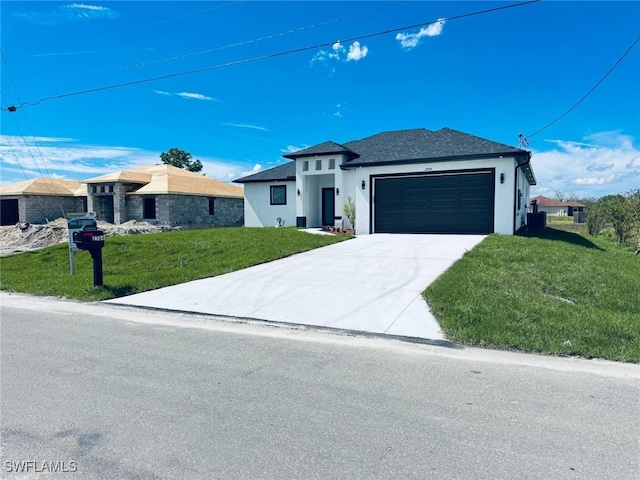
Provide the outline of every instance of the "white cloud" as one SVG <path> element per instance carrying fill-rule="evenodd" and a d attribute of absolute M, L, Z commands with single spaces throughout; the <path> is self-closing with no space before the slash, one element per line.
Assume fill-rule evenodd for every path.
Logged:
<path fill-rule="evenodd" d="M 255 164 L 251 170 L 242 172 L 240 175 L 240 177 L 242 177 L 254 174 L 260 172 L 262 169 L 262 165 L 258 163 L 259 164 Z"/>
<path fill-rule="evenodd" d="M 281 153 L 287 154 L 291 153 L 307 148 L 308 145 L 303 146 L 299 146 L 289 145 L 284 148 L 280 149 Z"/>
<path fill-rule="evenodd" d="M 356 41 L 349 47 L 349 51 L 346 60 L 349 61 L 357 61 L 367 56 L 368 52 L 368 47 L 364 46 L 361 47 L 360 42 Z"/>
<path fill-rule="evenodd" d="M 154 88 L 153 92 L 158 94 L 161 95 L 167 96 L 171 96 L 173 95 L 169 92 L 159 90 L 155 90 Z"/>
<path fill-rule="evenodd" d="M 107 7 L 73 3 L 75 4 L 59 5 L 46 11 L 40 10 L 34 10 L 19 12 L 13 12 L 12 16 L 26 21 L 32 23 L 42 25 L 55 25 L 88 21 L 102 19 L 114 19 L 120 16 L 118 12 Z M 44 5 L 47 3 L 43 2 L 39 5 Z"/>
<path fill-rule="evenodd" d="M 111 172 L 143 165 L 159 163 L 159 153 L 129 147 L 92 145 L 80 144 L 76 141 L 68 138 L 36 137 L 25 137 L 3 135 L 0 139 L 0 167 L 2 171 L 2 183 L 12 183 L 36 177 L 52 175 L 60 178 L 85 179 Z"/>
<path fill-rule="evenodd" d="M 263 131 L 268 131 L 268 129 L 267 128 L 256 125 L 248 124 L 238 124 L 234 123 L 222 122 L 221 125 L 224 125 L 228 126 L 241 128 L 252 129 Z"/>
<path fill-rule="evenodd" d="M 83 9 L 96 11 L 100 11 L 102 12 L 110 10 L 106 7 L 94 5 L 78 4 L 73 4 L 68 6 L 70 8 Z"/>
<path fill-rule="evenodd" d="M 398 33 L 396 36 L 396 40 L 398 40 L 403 48 L 409 50 L 416 47 L 420 42 L 423 37 L 430 37 L 437 36 L 441 34 L 445 23 L 445 19 L 439 19 L 435 22 L 430 24 L 426 27 L 422 27 L 418 33 Z"/>
<path fill-rule="evenodd" d="M 159 152 L 121 146 L 88 145 L 72 139 L 41 136 L 34 141 L 33 137 L 26 138 L 26 146 L 22 137 L 17 136 L 1 135 L 0 140 L 0 169 L 2 173 L 1 183 L 6 184 L 18 182 L 37 177 L 49 177 L 83 180 L 108 173 L 148 165 L 160 164 Z M 203 171 L 208 177 L 220 179 L 224 181 L 241 177 L 247 171 L 258 171 L 262 166 L 253 162 L 214 158 L 209 158 L 193 154 L 203 162 Z"/>
<path fill-rule="evenodd" d="M 538 185 L 532 188 L 532 195 L 551 193 L 558 191 L 575 194 L 582 197 L 596 197 L 609 194 L 625 192 L 640 185 L 640 149 L 633 145 L 634 138 L 616 131 L 611 132 L 602 132 L 584 137 L 581 141 L 561 140 L 547 140 L 556 147 L 550 150 L 533 152 L 532 165 L 537 178 Z"/>
<path fill-rule="evenodd" d="M 184 98 L 201 100 L 210 101 L 214 101 L 219 102 L 219 100 L 215 98 L 207 96 L 203 94 L 197 93 L 183 92 L 176 93 L 176 95 Z"/>
<path fill-rule="evenodd" d="M 326 68 L 332 75 L 335 71 L 335 64 L 342 62 L 354 61 L 358 61 L 366 57 L 369 51 L 367 46 L 361 45 L 359 41 L 355 41 L 349 46 L 348 50 L 340 42 L 336 42 L 332 45 L 331 50 L 320 50 L 310 59 L 310 66 L 318 64 Z"/>
<path fill-rule="evenodd" d="M 343 104 L 335 104 L 336 110 L 333 115 L 337 117 L 341 117 L 343 116 L 344 106 Z"/>

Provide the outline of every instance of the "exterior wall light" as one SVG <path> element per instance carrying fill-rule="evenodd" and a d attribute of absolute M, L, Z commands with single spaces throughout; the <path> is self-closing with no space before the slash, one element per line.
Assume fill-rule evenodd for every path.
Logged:
<path fill-rule="evenodd" d="M 365 184 L 365 180 L 362 180 L 361 184 L 361 188 L 364 190 L 366 185 Z"/>
<path fill-rule="evenodd" d="M 301 193 L 300 189 L 297 189 L 297 196 L 300 196 L 301 194 Z"/>
<path fill-rule="evenodd" d="M 504 173 L 501 173 L 500 176 L 500 183 L 503 184 L 504 182 L 505 176 L 504 178 Z"/>
<path fill-rule="evenodd" d="M 336 194 L 338 197 L 340 192 L 339 188 L 340 187 L 336 188 Z"/>

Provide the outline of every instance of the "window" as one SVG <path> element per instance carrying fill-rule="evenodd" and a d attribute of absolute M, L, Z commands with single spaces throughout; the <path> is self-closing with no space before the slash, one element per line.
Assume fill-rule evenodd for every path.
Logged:
<path fill-rule="evenodd" d="M 144 198 L 143 203 L 143 219 L 156 219 L 156 203 L 155 198 Z"/>
<path fill-rule="evenodd" d="M 280 186 L 270 186 L 270 195 L 271 205 L 286 205 L 286 188 L 285 184 Z"/>
<path fill-rule="evenodd" d="M 322 160 L 316 160 L 315 170 L 321 170 L 322 168 Z"/>
<path fill-rule="evenodd" d="M 114 191 L 114 187 L 115 186 L 112 185 L 108 186 L 108 191 L 109 193 L 113 193 Z"/>
<path fill-rule="evenodd" d="M 208 197 L 208 205 L 209 215 L 215 215 L 215 199 L 214 197 L 210 197 L 209 199 Z"/>
<path fill-rule="evenodd" d="M 309 162 L 307 161 L 303 161 L 302 168 L 303 171 L 308 171 L 309 169 Z"/>
<path fill-rule="evenodd" d="M 100 187 L 100 192 L 103 193 L 105 192 L 105 186 L 103 185 L 101 186 Z"/>
<path fill-rule="evenodd" d="M 97 185 L 96 187 L 95 185 L 91 187 L 92 191 L 92 193 L 97 193 L 98 190 Z"/>
<path fill-rule="evenodd" d="M 328 169 L 330 170 L 334 170 L 335 168 L 335 159 L 329 159 L 329 164 Z"/>

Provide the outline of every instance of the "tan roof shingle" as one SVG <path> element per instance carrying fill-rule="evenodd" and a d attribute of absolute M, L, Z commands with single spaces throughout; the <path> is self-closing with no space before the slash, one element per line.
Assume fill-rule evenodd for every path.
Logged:
<path fill-rule="evenodd" d="M 69 196 L 87 196 L 87 188 L 86 184 L 79 181 L 40 177 L 8 185 L 0 186 L 0 196 L 19 195 L 46 195 Z"/>

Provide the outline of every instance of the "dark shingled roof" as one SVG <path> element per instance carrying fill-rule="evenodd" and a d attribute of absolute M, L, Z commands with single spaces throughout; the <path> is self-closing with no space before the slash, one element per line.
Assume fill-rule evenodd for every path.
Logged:
<path fill-rule="evenodd" d="M 357 158 L 359 155 L 344 146 L 331 141 L 326 141 L 326 142 L 300 150 L 283 156 L 283 157 L 294 159 L 302 157 L 320 155 L 345 154 L 351 158 Z"/>
<path fill-rule="evenodd" d="M 491 157 L 497 155 L 528 155 L 525 151 L 520 149 L 471 135 L 447 128 L 433 132 L 425 129 L 404 130 L 385 132 L 359 140 L 346 143 L 346 147 L 360 154 L 360 158 L 348 161 L 344 167 L 361 166 L 396 163 L 413 163 L 425 160 L 447 160 Z"/>
<path fill-rule="evenodd" d="M 290 161 L 285 164 L 274 167 L 233 181 L 233 182 L 238 183 L 263 182 L 268 181 L 295 181 L 296 178 L 295 161 Z"/>
<path fill-rule="evenodd" d="M 529 162 L 531 152 L 447 128 L 443 128 L 435 132 L 425 129 L 414 129 L 383 132 L 363 139 L 348 142 L 343 145 L 328 141 L 284 156 L 291 159 L 319 155 L 343 154 L 348 158 L 341 166 L 342 170 L 363 166 L 404 164 L 489 158 L 504 156 L 514 157 L 521 166 L 530 184 L 534 185 L 536 181 Z M 239 179 L 234 182 L 242 183 L 254 181 L 295 180 L 295 161 L 281 166 Z M 282 169 L 286 166 L 287 170 Z"/>

